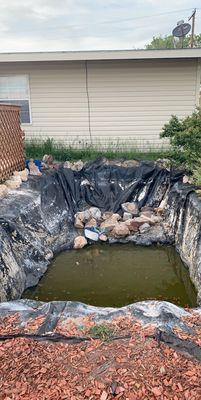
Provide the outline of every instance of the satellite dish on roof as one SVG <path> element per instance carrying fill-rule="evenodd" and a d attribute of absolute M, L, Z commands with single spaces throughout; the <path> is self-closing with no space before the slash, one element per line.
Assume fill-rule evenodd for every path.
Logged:
<path fill-rule="evenodd" d="M 191 25 L 187 23 L 184 23 L 183 19 L 182 21 L 177 22 L 177 26 L 173 29 L 172 34 L 173 36 L 177 37 L 181 38 L 179 37 L 183 37 L 185 36 L 189 33 L 191 29 Z"/>

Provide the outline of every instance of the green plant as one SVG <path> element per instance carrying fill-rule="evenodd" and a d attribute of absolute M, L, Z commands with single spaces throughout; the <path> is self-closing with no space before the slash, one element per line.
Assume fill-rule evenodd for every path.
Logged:
<path fill-rule="evenodd" d="M 144 47 L 148 50 L 151 49 L 163 49 L 180 48 L 181 46 L 181 42 L 179 39 L 176 43 L 174 38 L 173 35 L 169 35 L 167 36 L 159 36 L 153 37 L 151 42 Z M 201 34 L 196 34 L 198 35 L 194 35 L 194 47 L 198 48 L 201 47 Z M 184 48 L 188 48 L 190 47 L 191 35 L 188 35 L 184 37 L 183 42 L 183 46 Z"/>
<path fill-rule="evenodd" d="M 185 165 L 188 169 L 192 171 L 197 169 L 200 163 L 201 158 L 201 109 L 196 109 L 191 116 L 179 120 L 178 117 L 173 115 L 168 123 L 164 125 L 161 135 L 160 134 L 161 138 L 169 138 L 172 147 L 171 156 L 176 160 Z"/>
<path fill-rule="evenodd" d="M 197 168 L 192 171 L 193 175 L 193 183 L 197 185 L 197 186 L 201 186 L 201 162 L 197 167 Z"/>
<path fill-rule="evenodd" d="M 131 144 L 128 149 L 128 143 L 123 143 L 120 145 L 118 141 L 114 143 L 110 143 L 103 149 L 97 145 L 95 146 L 89 145 L 83 142 L 78 148 L 68 145 L 68 146 L 63 143 L 56 143 L 53 139 L 41 140 L 32 140 L 34 139 L 25 142 L 25 147 L 26 155 L 27 159 L 32 158 L 37 159 L 41 159 L 46 154 L 51 154 L 56 161 L 75 161 L 80 159 L 85 160 L 94 160 L 98 157 L 106 157 L 110 159 L 118 158 L 133 159 L 144 159 L 156 161 L 159 158 L 165 158 L 167 155 L 167 150 L 163 150 L 163 148 L 156 149 L 148 148 L 144 152 L 135 147 Z"/>
<path fill-rule="evenodd" d="M 113 335 L 115 331 L 115 327 L 110 324 L 99 324 L 92 326 L 89 330 L 89 334 L 93 337 L 99 338 L 102 340 L 109 340 Z"/>

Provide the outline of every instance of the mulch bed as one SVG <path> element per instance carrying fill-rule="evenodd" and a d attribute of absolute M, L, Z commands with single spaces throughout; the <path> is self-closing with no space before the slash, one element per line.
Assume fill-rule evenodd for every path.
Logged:
<path fill-rule="evenodd" d="M 169 400 L 196 400 L 201 399 L 201 364 L 188 356 L 177 352 L 163 343 L 159 345 L 157 341 L 151 337 L 156 328 L 151 325 L 142 328 L 140 323 L 128 317 L 122 317 L 112 321 L 116 334 L 124 335 L 129 334 L 132 338 L 113 340 L 91 340 L 77 344 L 41 342 L 24 338 L 19 338 L 0 342 L 0 400 L 7 400 L 54 400 L 60 399 L 75 400 L 91 399 L 108 400 L 112 399 L 131 400 L 150 400 L 154 399 Z M 16 317 L 12 316 L 1 321 L 0 334 L 7 332 L 13 333 L 13 328 Z M 31 321 L 26 326 L 26 332 L 32 332 L 38 328 L 38 323 L 31 325 Z M 86 322 L 84 334 L 88 333 L 87 320 Z M 89 318 L 88 323 L 90 328 L 92 324 Z M 63 325 L 62 334 L 66 333 Z M 75 328 L 71 327 L 74 331 L 67 334 L 75 333 Z"/>

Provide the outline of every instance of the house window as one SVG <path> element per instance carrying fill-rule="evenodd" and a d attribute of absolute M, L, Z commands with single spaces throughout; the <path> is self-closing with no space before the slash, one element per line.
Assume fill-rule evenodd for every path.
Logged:
<path fill-rule="evenodd" d="M 17 75 L 15 76 L 0 76 L 0 103 L 7 104 L 17 105 L 21 106 L 21 110 L 20 115 L 21 123 L 31 123 L 30 110 L 30 104 L 29 85 L 29 81 L 27 76 L 23 75 Z"/>

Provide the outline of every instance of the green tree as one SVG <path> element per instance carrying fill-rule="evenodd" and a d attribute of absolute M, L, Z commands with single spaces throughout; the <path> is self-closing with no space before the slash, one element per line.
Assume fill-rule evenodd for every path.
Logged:
<path fill-rule="evenodd" d="M 175 41 L 174 37 L 172 35 L 169 35 L 164 37 L 160 36 L 156 37 L 154 36 L 151 42 L 144 47 L 148 50 L 151 49 L 164 49 L 179 48 L 181 47 L 181 43 L 178 39 L 178 41 Z M 196 34 L 198 35 L 194 35 L 194 47 L 197 48 L 201 47 L 201 34 Z M 189 35 L 185 37 L 183 43 L 183 47 L 186 48 L 190 47 L 190 35 Z"/>

